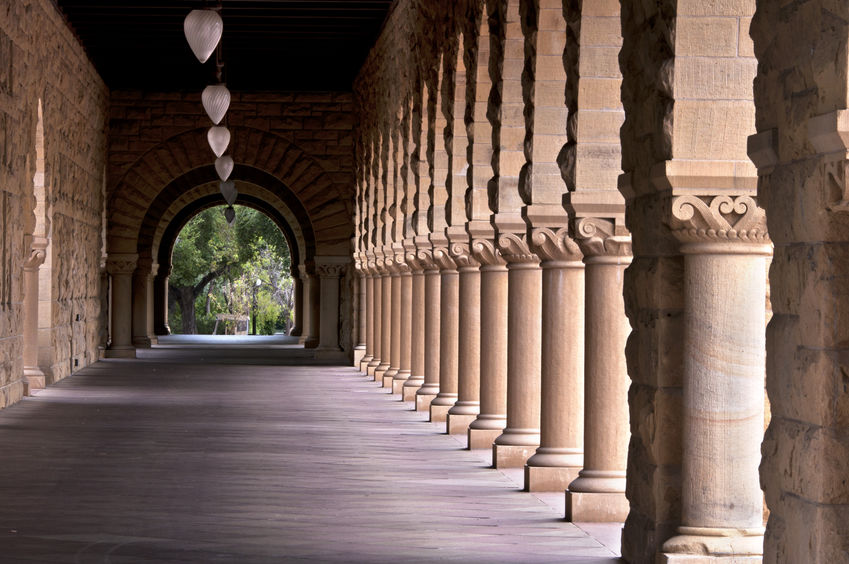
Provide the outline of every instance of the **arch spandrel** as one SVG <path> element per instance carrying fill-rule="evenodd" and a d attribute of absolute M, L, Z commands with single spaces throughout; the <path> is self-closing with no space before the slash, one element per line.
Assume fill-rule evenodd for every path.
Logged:
<path fill-rule="evenodd" d="M 314 232 L 315 253 L 330 254 L 348 251 L 353 229 L 349 207 L 353 188 L 339 172 L 326 170 L 321 162 L 307 154 L 294 142 L 278 135 L 253 128 L 231 127 L 231 154 L 237 163 L 232 178 L 272 188 L 291 210 L 302 209 L 303 213 L 298 222 L 304 230 Z M 185 189 L 217 179 L 212 166 L 214 158 L 206 143 L 206 128 L 195 128 L 181 133 L 149 150 L 126 170 L 107 195 L 110 220 L 108 247 L 110 253 L 137 252 L 139 236 L 151 210 L 155 216 L 180 194 L 174 192 L 176 179 L 184 179 L 181 184 Z"/>

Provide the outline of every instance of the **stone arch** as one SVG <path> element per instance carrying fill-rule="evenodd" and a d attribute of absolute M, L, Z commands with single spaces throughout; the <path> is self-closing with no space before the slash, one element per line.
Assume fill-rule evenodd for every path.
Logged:
<path fill-rule="evenodd" d="M 248 127 L 231 127 L 231 153 L 237 165 L 232 176 L 238 181 L 243 174 L 246 180 L 261 179 L 265 185 L 282 190 L 279 195 L 288 198 L 292 208 L 300 207 L 304 214 L 299 223 L 311 226 L 315 234 L 315 252 L 321 254 L 341 254 L 348 251 L 352 232 L 350 202 L 347 194 L 342 194 L 330 173 L 293 142 L 275 134 Z M 206 145 L 205 128 L 195 128 L 176 135 L 146 152 L 119 179 L 109 195 L 110 222 L 107 245 L 109 253 L 136 253 L 139 242 L 138 238 L 150 210 L 167 202 L 168 195 L 174 196 L 174 182 L 181 178 L 195 181 L 195 185 L 215 180 L 212 153 Z"/>

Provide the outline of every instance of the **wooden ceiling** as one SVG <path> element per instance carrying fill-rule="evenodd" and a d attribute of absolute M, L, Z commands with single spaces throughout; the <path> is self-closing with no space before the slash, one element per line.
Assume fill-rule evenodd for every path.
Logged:
<path fill-rule="evenodd" d="M 221 14 L 224 24 L 222 49 L 226 84 L 231 90 L 250 91 L 288 90 L 350 90 L 352 81 L 377 37 L 393 0 L 223 0 Z M 214 56 L 201 66 L 187 45 L 183 31 L 183 20 L 190 10 L 216 6 L 216 1 L 188 0 L 54 0 L 81 41 L 95 66 L 111 89 L 139 89 L 149 91 L 196 91 L 215 81 Z"/>

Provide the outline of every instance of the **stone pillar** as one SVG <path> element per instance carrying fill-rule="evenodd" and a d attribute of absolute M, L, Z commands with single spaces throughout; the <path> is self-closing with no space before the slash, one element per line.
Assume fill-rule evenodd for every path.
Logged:
<path fill-rule="evenodd" d="M 389 313 L 390 323 L 389 341 L 390 345 L 389 367 L 383 375 L 382 385 L 391 392 L 393 388 L 393 382 L 400 370 L 401 344 L 401 333 L 400 329 L 401 319 L 401 275 L 405 265 L 403 261 L 403 252 L 394 255 L 390 269 L 390 297 L 389 301 L 390 307 Z"/>
<path fill-rule="evenodd" d="M 359 369 L 366 354 L 366 326 L 367 322 L 366 317 L 366 274 L 364 268 L 362 255 L 357 252 L 355 266 L 356 270 L 355 283 L 356 309 L 357 313 L 356 320 L 356 334 L 354 350 L 354 359 L 353 366 Z"/>
<path fill-rule="evenodd" d="M 373 299 L 371 308 L 372 328 L 372 332 L 373 338 L 372 343 L 373 357 L 367 366 L 367 375 L 371 376 L 376 379 L 375 373 L 377 368 L 381 363 L 381 358 L 383 354 L 382 347 L 382 306 L 383 302 L 382 295 L 382 284 L 383 268 L 382 255 L 373 254 L 369 264 L 372 269 L 372 273 Z"/>
<path fill-rule="evenodd" d="M 431 402 L 439 392 L 440 326 L 441 322 L 440 313 L 441 282 L 438 264 L 434 261 L 432 250 L 420 247 L 417 253 L 417 257 L 424 271 L 424 345 L 423 349 L 424 369 L 424 381 L 416 392 L 416 411 L 429 411 Z"/>
<path fill-rule="evenodd" d="M 24 322 L 23 333 L 24 394 L 32 395 L 46 386 L 45 375 L 39 366 L 38 360 L 39 290 L 39 267 L 45 262 L 47 240 L 42 238 L 35 238 L 30 255 L 24 264 L 24 292 L 23 315 Z"/>
<path fill-rule="evenodd" d="M 458 362 L 457 401 L 448 411 L 446 427 L 449 434 L 458 433 L 468 433 L 469 426 L 480 412 L 481 314 L 481 282 L 480 265 L 471 254 L 469 243 L 451 245 L 452 258 L 458 267 L 459 281 Z"/>
<path fill-rule="evenodd" d="M 541 421 L 540 446 L 525 466 L 525 491 L 564 491 L 577 476 L 583 464 L 584 405 L 584 266 L 580 249 L 570 236 L 567 226 L 557 230 L 538 228 L 533 230 L 532 237 L 535 253 L 542 258 L 542 284 Z"/>
<path fill-rule="evenodd" d="M 412 357 L 411 345 L 412 341 L 412 327 L 413 281 L 411 269 L 404 258 L 397 258 L 400 272 L 400 285 L 398 331 L 399 369 L 392 382 L 392 394 L 401 394 L 403 399 L 403 391 L 406 381 L 411 377 Z"/>
<path fill-rule="evenodd" d="M 392 274 L 391 270 L 394 264 L 394 255 L 387 254 L 388 249 L 383 251 L 381 263 L 383 267 L 382 276 L 380 281 L 381 285 L 381 302 L 380 313 L 381 319 L 380 346 L 381 354 L 380 363 L 375 370 L 375 381 L 383 385 L 384 382 L 383 377 L 390 368 L 392 325 L 392 297 L 391 278 Z"/>
<path fill-rule="evenodd" d="M 293 269 L 291 275 L 293 279 L 294 289 L 293 293 L 294 309 L 294 324 L 290 332 L 290 336 L 301 336 L 303 333 L 303 299 L 304 295 L 303 288 L 303 282 L 300 277 L 298 271 Z"/>
<path fill-rule="evenodd" d="M 140 257 L 137 263 L 137 267 L 133 275 L 133 288 L 132 292 L 133 298 L 132 309 L 133 336 L 132 343 L 137 348 L 149 348 L 156 339 L 149 333 L 150 315 L 152 311 L 153 285 L 153 280 L 158 268 L 149 257 Z"/>
<path fill-rule="evenodd" d="M 344 273 L 350 259 L 346 257 L 316 257 L 316 272 L 320 281 L 320 310 L 319 341 L 315 356 L 324 358 L 341 356 L 342 350 L 339 344 L 339 279 Z"/>
<path fill-rule="evenodd" d="M 402 393 L 402 401 L 416 401 L 417 392 L 424 383 L 425 365 L 425 276 L 422 264 L 418 261 L 415 246 L 407 250 L 406 261 L 411 268 L 410 325 L 410 376 L 404 383 Z"/>
<path fill-rule="evenodd" d="M 430 422 L 443 422 L 447 420 L 447 413 L 457 400 L 458 394 L 458 363 L 459 281 L 459 276 L 456 265 L 449 255 L 447 247 L 434 248 L 433 253 L 434 259 L 438 264 L 440 276 L 439 352 L 438 356 L 439 364 L 439 392 L 430 405 Z"/>
<path fill-rule="evenodd" d="M 164 269 L 161 264 L 153 280 L 153 300 L 154 304 L 153 315 L 153 329 L 154 335 L 169 335 L 171 332 L 168 322 L 169 308 L 168 310 L 169 290 L 169 280 L 171 272 L 171 267 L 165 268 Z"/>
<path fill-rule="evenodd" d="M 373 261 L 371 257 L 364 257 L 364 261 L 363 268 L 366 275 L 363 280 L 363 284 L 365 288 L 365 303 L 362 309 L 365 322 L 365 327 L 364 336 L 366 348 L 365 355 L 361 360 L 359 367 L 361 372 L 367 373 L 368 367 L 374 358 L 374 280 Z"/>
<path fill-rule="evenodd" d="M 584 467 L 566 491 L 566 519 L 575 522 L 623 522 L 628 515 L 629 505 L 625 496 L 627 455 L 630 432 L 629 425 L 628 396 L 629 381 L 625 357 L 625 345 L 631 330 L 625 311 L 623 297 L 623 282 L 625 270 L 631 261 L 631 238 L 625 233 L 616 234 L 613 222 L 594 218 L 581 218 L 576 223 L 576 233 L 584 255 L 585 271 L 585 384 Z"/>
<path fill-rule="evenodd" d="M 477 239 L 472 242 L 473 257 L 481 264 L 480 301 L 481 306 L 480 317 L 480 412 L 468 428 L 468 445 L 470 449 L 481 448 L 491 449 L 495 440 L 506 427 L 507 411 L 508 289 L 508 275 L 506 263 L 492 241 L 487 239 Z"/>
<path fill-rule="evenodd" d="M 107 358 L 135 358 L 136 350 L 132 343 L 132 276 L 137 264 L 138 254 L 116 254 L 109 255 L 107 262 L 107 268 L 112 278 L 112 309 L 111 313 L 112 335 L 111 345 L 106 352 Z"/>
<path fill-rule="evenodd" d="M 677 536 L 665 541 L 663 562 L 684 564 L 697 556 L 712 555 L 710 562 L 760 563 L 763 550 L 763 500 L 758 478 L 764 418 L 764 399 L 766 262 L 771 253 L 764 214 L 752 197 L 682 195 L 672 199 L 673 230 L 685 257 L 685 300 L 682 519 Z"/>
<path fill-rule="evenodd" d="M 310 263 L 299 265 L 299 269 L 303 283 L 303 330 L 299 341 L 306 348 L 315 348 L 318 344 L 319 326 L 320 324 L 318 312 L 320 297 L 320 290 L 318 281 L 314 274 L 314 265 L 311 260 Z"/>
<path fill-rule="evenodd" d="M 499 235 L 499 248 L 507 263 L 508 277 L 508 340 L 507 363 L 507 420 L 505 429 L 493 444 L 493 464 L 495 468 L 522 467 L 539 445 L 541 388 L 540 374 L 541 356 L 541 271 L 539 257 L 529 249 L 524 235 L 507 233 Z"/>

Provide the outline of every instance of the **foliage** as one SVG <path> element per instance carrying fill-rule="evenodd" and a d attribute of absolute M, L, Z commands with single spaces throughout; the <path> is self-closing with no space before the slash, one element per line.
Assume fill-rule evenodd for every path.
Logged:
<path fill-rule="evenodd" d="M 291 261 L 287 243 L 280 229 L 264 214 L 248 207 L 236 206 L 236 219 L 233 225 L 228 225 L 223 215 L 223 207 L 207 209 L 190 220 L 179 234 L 172 255 L 172 274 L 170 278 L 172 305 L 169 309 L 170 326 L 176 332 L 181 327 L 183 332 L 211 333 L 215 327 L 217 314 L 233 314 L 256 318 L 256 334 L 271 334 L 278 331 L 288 331 L 294 323 L 294 286 L 290 275 Z M 228 321 L 219 323 L 218 332 L 223 333 L 222 323 L 228 332 L 233 332 L 235 322 Z"/>

